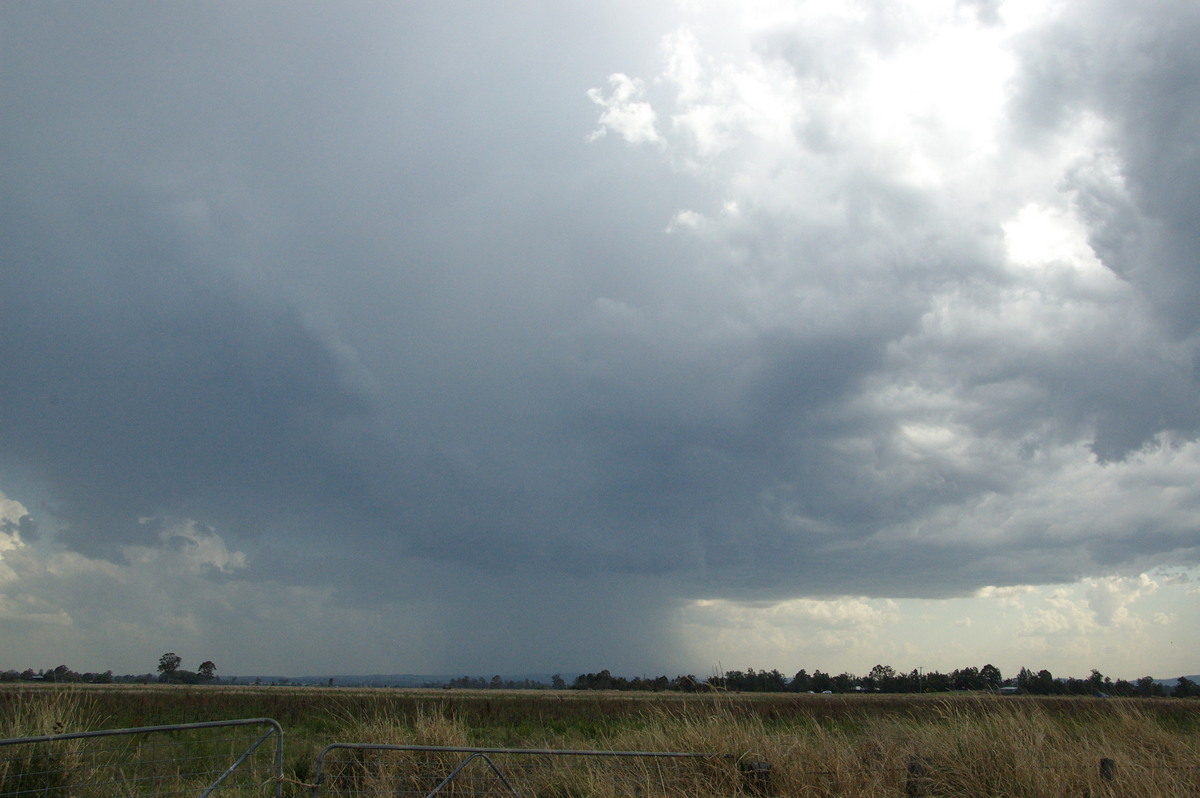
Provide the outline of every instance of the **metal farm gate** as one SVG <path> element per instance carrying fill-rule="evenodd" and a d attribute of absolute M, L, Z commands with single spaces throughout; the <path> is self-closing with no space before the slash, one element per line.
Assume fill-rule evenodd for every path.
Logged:
<path fill-rule="evenodd" d="M 901 794 L 912 796 L 947 794 L 934 759 L 911 754 L 906 762 L 866 761 L 854 769 L 792 771 L 780 785 L 770 763 L 730 755 L 666 752 L 488 748 L 342 743 L 328 745 L 318 753 L 312 782 L 284 776 L 282 730 L 275 720 L 259 718 L 0 739 L 0 798 L 165 798 L 169 796 L 237 796 L 241 798 L 408 798 L 562 797 L 653 798 L 714 796 L 763 798 L 811 789 L 820 794 Z M 1115 795 L 1117 763 L 1102 757 L 1097 772 L 1094 761 L 1080 761 L 1071 782 L 1081 789 L 1053 793 Z M 1195 795 L 1200 769 L 1187 763 L 1153 768 L 1163 781 L 1163 794 Z M 1132 769 L 1129 784 L 1144 785 L 1150 771 Z"/>
<path fill-rule="evenodd" d="M 0 740 L 0 795 L 4 798 L 91 798 L 230 795 L 245 796 L 282 796 L 282 729 L 275 720 L 260 718 L 60 734 Z"/>
<path fill-rule="evenodd" d="M 165 798 L 169 796 L 242 796 L 250 798 L 290 796 L 320 798 L 471 796 L 604 796 L 636 798 L 688 795 L 743 795 L 763 792 L 770 767 L 758 762 L 739 768 L 734 757 L 696 753 L 480 748 L 342 743 L 330 744 L 318 753 L 312 784 L 283 776 L 282 730 L 275 720 L 261 718 L 61 734 L 0 740 L 0 798 Z"/>

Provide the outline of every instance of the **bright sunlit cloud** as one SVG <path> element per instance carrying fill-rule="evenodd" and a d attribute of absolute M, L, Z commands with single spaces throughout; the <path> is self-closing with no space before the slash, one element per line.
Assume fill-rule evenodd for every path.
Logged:
<path fill-rule="evenodd" d="M 1174 643 L 1189 638 L 1190 619 L 1162 609 L 1184 606 L 1194 592 L 1196 574 L 1157 574 L 1089 579 L 1070 585 L 987 587 L 973 597 L 948 600 L 875 600 L 862 597 L 820 600 L 794 600 L 766 606 L 707 600 L 693 602 L 682 610 L 683 627 L 695 643 L 694 656 L 711 656 L 710 669 L 780 669 L 790 678 L 800 663 L 817 663 L 827 673 L 867 674 L 875 664 L 888 664 L 905 673 L 915 669 L 948 671 L 993 663 L 1008 677 L 1026 666 L 1064 675 L 1074 673 L 1079 656 L 1103 662 L 1116 673 L 1183 672 L 1193 667 L 1195 648 Z M 1148 665 L 1142 653 L 1149 648 L 1164 658 Z"/>

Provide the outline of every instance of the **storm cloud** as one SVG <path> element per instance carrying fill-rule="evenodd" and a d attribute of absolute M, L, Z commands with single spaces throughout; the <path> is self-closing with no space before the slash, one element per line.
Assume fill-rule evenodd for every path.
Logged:
<path fill-rule="evenodd" d="M 1007 587 L 1064 584 L 1197 566 L 1198 297 L 1198 10 L 1189 2 L 1128 4 L 1095 0 L 1050 12 L 1013 2 L 802 8 L 776 3 L 582 7 L 532 2 L 492 10 L 461 3 L 318 5 L 8 4 L 0 14 L 0 171 L 0 487 L 6 498 L 0 622 L 53 646 L 56 627 L 99 638 L 108 601 L 149 655 L 178 634 L 210 645 L 226 629 L 225 659 L 302 670 L 694 668 L 696 601 L 748 607 L 800 600 L 949 599 Z M 206 598 L 159 623 L 137 597 L 169 592 L 169 573 Z M 306 617 L 358 658 L 305 653 Z M 268 594 L 260 615 L 235 609 Z M 265 640 L 284 655 L 247 654 Z"/>

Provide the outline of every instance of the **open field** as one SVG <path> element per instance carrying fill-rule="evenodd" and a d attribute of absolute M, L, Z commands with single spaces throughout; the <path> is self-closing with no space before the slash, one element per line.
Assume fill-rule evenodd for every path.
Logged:
<path fill-rule="evenodd" d="M 484 747 L 700 752 L 771 764 L 770 789 L 778 795 L 876 796 L 903 795 L 915 788 L 928 795 L 1085 796 L 1194 796 L 1200 793 L 1200 701 L 1189 699 L 1115 699 L 1004 697 L 988 695 L 890 695 L 650 694 L 537 691 L 468 691 L 263 687 L 84 686 L 65 689 L 42 686 L 13 686 L 0 690 L 0 736 L 261 717 L 275 718 L 284 728 L 285 774 L 301 784 L 311 778 L 317 754 L 327 743 L 346 742 Z M 1115 762 L 1116 779 L 1108 783 L 1098 777 L 1102 758 Z M 914 785 L 911 767 L 918 761 L 923 777 Z"/>

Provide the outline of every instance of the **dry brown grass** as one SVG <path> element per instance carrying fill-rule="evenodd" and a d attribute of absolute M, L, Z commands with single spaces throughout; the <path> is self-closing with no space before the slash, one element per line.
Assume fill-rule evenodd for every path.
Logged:
<path fill-rule="evenodd" d="M 783 796 L 823 796 L 845 798 L 911 795 L 1052 798 L 1059 796 L 1126 796 L 1130 798 L 1200 795 L 1200 746 L 1193 725 L 1174 730 L 1143 702 L 1081 700 L 1070 704 L 985 697 L 911 701 L 905 710 L 863 715 L 863 702 L 832 722 L 828 704 L 818 712 L 766 718 L 734 695 L 700 702 L 664 702 L 647 705 L 637 718 L 597 738 L 558 731 L 526 738 L 526 748 L 589 749 L 652 752 L 704 752 L 716 755 L 706 760 L 666 761 L 649 758 L 542 761 L 536 774 L 521 772 L 523 795 L 725 796 L 755 793 L 756 782 L 745 773 L 753 762 L 770 762 L 770 792 Z M 482 744 L 467 724 L 442 709 L 399 718 L 383 717 L 350 722 L 344 731 L 355 739 L 401 744 L 465 746 Z M 380 772 L 417 772 L 420 756 L 409 753 L 393 757 Z M 442 776 L 463 759 L 461 755 L 441 755 L 433 769 Z M 1101 779 L 1101 758 L 1116 761 L 1115 781 Z M 398 789 L 399 783 L 385 779 L 374 782 L 381 789 Z M 501 766 L 516 774 L 521 766 L 514 761 Z"/>
<path fill-rule="evenodd" d="M 754 762 L 770 763 L 770 791 L 777 796 L 1000 796 L 1039 798 L 1116 796 L 1140 798 L 1200 795 L 1200 701 L 972 696 L 642 696 L 568 693 L 502 694 L 487 692 L 307 690 L 269 695 L 286 712 L 291 700 L 305 707 L 285 725 L 290 776 L 309 781 L 317 751 L 329 741 L 424 746 L 710 753 L 711 759 L 677 759 L 491 755 L 491 760 L 528 796 L 751 796 L 760 784 L 743 772 Z M 467 759 L 462 753 L 340 750 L 332 758 L 329 785 L 356 795 L 379 795 L 408 788 L 426 791 Z M 98 727 L 94 692 L 28 691 L 27 695 L 0 695 L 5 707 L 0 732 L 12 736 Z M 485 785 L 496 794 L 498 781 L 485 760 L 469 763 L 450 795 Z M 139 713 L 152 713 L 154 700 L 180 701 L 181 692 L 152 690 L 139 702 Z M 212 698 L 234 713 L 239 695 L 198 690 L 191 697 L 198 703 Z M 1101 758 L 1115 760 L 1115 781 L 1100 779 Z M 247 692 L 245 698 L 259 708 L 264 696 Z"/>
<path fill-rule="evenodd" d="M 75 691 L 21 692 L 6 702 L 0 721 L 0 738 L 36 737 L 67 734 L 85 730 L 97 721 L 94 706 L 85 695 Z M 37 744 L 31 751 L 13 756 L 11 748 L 0 749 L 0 794 L 47 794 L 79 767 L 82 760 L 81 745 L 77 740 L 57 740 Z"/>
<path fill-rule="evenodd" d="M 40 690 L 36 691 L 14 691 L 6 695 L 0 715 L 0 739 L 7 738 L 61 734 L 87 730 L 94 727 L 101 721 L 93 696 L 78 690 Z"/>

